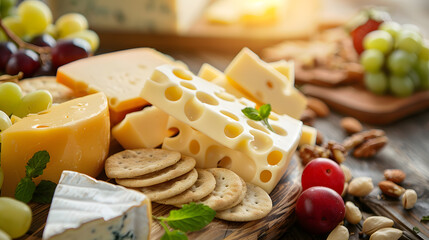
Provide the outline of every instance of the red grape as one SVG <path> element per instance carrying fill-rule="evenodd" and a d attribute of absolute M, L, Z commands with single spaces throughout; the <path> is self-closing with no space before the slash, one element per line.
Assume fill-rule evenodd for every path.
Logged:
<path fill-rule="evenodd" d="M 4 71 L 9 60 L 12 54 L 16 52 L 17 50 L 17 48 L 14 43 L 10 42 L 0 42 L 0 71 Z"/>
<path fill-rule="evenodd" d="M 337 192 L 340 196 L 344 187 L 345 177 L 343 172 L 340 166 L 335 162 L 329 159 L 323 158 L 318 158 L 311 161 L 306 166 L 303 171 L 301 179 L 302 186 L 303 190 L 307 189 L 314 186 L 322 186 L 330 188 Z"/>
<path fill-rule="evenodd" d="M 312 233 L 319 234 L 327 233 L 334 229 L 345 217 L 345 209 L 344 202 L 340 195 L 332 189 L 324 187 L 312 187 L 302 192 L 297 201 L 296 208 L 296 213 L 299 224 L 305 229 Z"/>
<path fill-rule="evenodd" d="M 20 49 L 10 57 L 6 67 L 6 73 L 10 75 L 15 75 L 19 73 L 19 72 L 23 72 L 24 76 L 25 77 L 29 77 L 33 75 L 39 68 L 40 67 L 39 56 L 37 53 L 31 50 L 25 49 Z"/>
<path fill-rule="evenodd" d="M 58 41 L 56 46 L 52 48 L 52 53 L 51 51 L 52 59 L 52 63 L 54 67 L 58 67 L 79 59 L 88 57 L 91 50 L 89 43 L 84 40 L 75 38 L 77 39 L 66 39 Z"/>
<path fill-rule="evenodd" d="M 35 37 L 31 40 L 31 43 L 37 46 L 44 47 L 53 47 L 56 45 L 56 41 L 55 40 L 51 35 L 47 34 L 42 34 Z"/>

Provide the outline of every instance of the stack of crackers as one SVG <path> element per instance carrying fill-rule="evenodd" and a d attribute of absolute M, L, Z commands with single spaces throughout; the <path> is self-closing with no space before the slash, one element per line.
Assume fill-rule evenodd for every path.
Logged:
<path fill-rule="evenodd" d="M 126 150 L 113 155 L 106 160 L 105 167 L 106 175 L 110 178 L 115 178 L 116 182 L 120 185 L 140 191 L 147 195 L 153 202 L 181 207 L 179 206 L 192 202 L 205 204 L 217 212 L 216 217 L 220 219 L 231 221 L 252 221 L 265 217 L 272 210 L 272 202 L 270 196 L 261 188 L 252 184 L 247 183 L 231 170 L 221 168 L 199 169 L 195 168 L 196 162 L 194 158 L 182 155 L 178 152 L 161 149 L 138 149 L 134 150 Z"/>

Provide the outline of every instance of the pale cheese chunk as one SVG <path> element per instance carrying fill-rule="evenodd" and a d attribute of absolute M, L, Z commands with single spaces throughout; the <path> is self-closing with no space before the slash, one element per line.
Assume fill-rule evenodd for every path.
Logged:
<path fill-rule="evenodd" d="M 68 101 L 52 107 L 46 111 L 23 118 L 1 133 L 1 166 L 4 171 L 5 179 L 1 193 L 4 196 L 13 196 L 18 183 L 25 175 L 25 167 L 29 159 L 38 151 L 46 150 L 50 156 L 50 160 L 42 175 L 35 179 L 36 184 L 43 179 L 58 182 L 63 170 L 73 170 L 95 177 L 99 175 L 104 167 L 104 161 L 107 157 L 109 151 L 110 135 L 110 129 L 108 105 L 106 96 L 102 93 L 98 93 Z"/>
<path fill-rule="evenodd" d="M 239 151 L 266 166 L 259 172 L 255 173 L 260 181 L 259 185 L 270 193 L 281 178 L 287 167 L 290 159 L 298 144 L 301 134 L 302 122 L 285 115 L 279 115 L 272 112 L 270 116 L 270 123 L 276 133 L 270 131 L 263 125 L 246 117 L 240 110 L 248 106 L 255 107 L 254 103 L 245 99 L 239 99 L 225 92 L 223 88 L 196 76 L 190 72 L 170 65 L 164 65 L 157 68 L 142 89 L 141 96 L 157 107 L 168 114 L 201 132 L 226 147 Z"/>
<path fill-rule="evenodd" d="M 143 110 L 127 114 L 123 121 L 116 125 L 112 130 L 112 136 L 120 143 L 123 148 L 127 149 L 150 148 L 154 148 L 162 144 L 165 137 L 171 136 L 175 132 L 168 131 L 167 127 L 168 115 L 159 109 L 153 106 L 151 106 L 143 109 Z"/>
<path fill-rule="evenodd" d="M 315 145 L 317 136 L 317 129 L 313 128 L 313 127 L 305 125 L 303 125 L 302 128 L 302 134 L 300 139 L 299 146 L 308 145 Z"/>
<path fill-rule="evenodd" d="M 71 171 L 64 171 L 56 188 L 43 234 L 43 239 L 62 239 L 66 240 L 79 239 L 129 239 L 144 240 L 149 239 L 151 220 L 151 205 L 150 201 L 143 193 L 120 186 L 97 180 L 86 175 Z"/>

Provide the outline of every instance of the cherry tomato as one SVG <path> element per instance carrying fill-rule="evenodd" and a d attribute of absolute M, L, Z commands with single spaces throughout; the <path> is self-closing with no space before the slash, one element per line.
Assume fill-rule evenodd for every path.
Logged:
<path fill-rule="evenodd" d="M 299 224 L 305 229 L 311 233 L 320 234 L 327 233 L 334 229 L 345 217 L 345 209 L 344 202 L 340 195 L 332 189 L 324 187 L 312 187 L 302 192 L 302 193 L 298 199 L 296 206 L 296 213 Z"/>
<path fill-rule="evenodd" d="M 307 189 L 314 186 L 322 186 L 330 188 L 337 192 L 340 196 L 344 187 L 345 177 L 343 172 L 340 166 L 335 162 L 329 159 L 323 158 L 318 158 L 313 160 L 308 164 L 307 164 L 302 173 L 301 182 L 303 190 Z"/>

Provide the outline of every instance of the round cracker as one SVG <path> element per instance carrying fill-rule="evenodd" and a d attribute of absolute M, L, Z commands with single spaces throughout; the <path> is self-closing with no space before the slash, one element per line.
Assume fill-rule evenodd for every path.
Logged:
<path fill-rule="evenodd" d="M 133 178 L 128 178 L 124 179 L 118 178 L 116 179 L 116 183 L 126 187 L 145 187 L 154 185 L 165 182 L 185 174 L 192 170 L 195 167 L 196 161 L 194 158 L 186 156 L 182 156 L 181 160 L 180 160 L 175 164 L 166 168 L 141 176 Z"/>
<path fill-rule="evenodd" d="M 110 178 L 131 178 L 140 176 L 160 170 L 168 167 L 176 163 L 180 160 L 181 156 L 180 152 L 166 150 L 162 149 L 137 149 L 133 150 L 125 150 L 121 152 L 115 154 L 109 157 L 106 161 L 105 165 L 105 169 L 106 175 Z"/>
<path fill-rule="evenodd" d="M 157 201 L 157 203 L 165 204 L 170 205 L 174 205 L 176 206 L 193 202 L 200 200 L 208 195 L 214 190 L 216 185 L 216 181 L 212 173 L 208 171 L 201 169 L 197 169 L 198 174 L 198 178 L 193 186 L 182 193 L 167 199 Z"/>
<path fill-rule="evenodd" d="M 246 196 L 247 190 L 247 185 L 245 181 L 240 177 L 241 182 L 243 187 L 243 189 L 239 198 L 234 202 L 230 205 L 223 208 L 224 209 L 220 209 L 217 211 L 221 211 L 224 210 L 229 209 L 236 206 L 243 201 L 244 197 Z"/>
<path fill-rule="evenodd" d="M 242 202 L 236 206 L 232 208 L 217 212 L 216 216 L 217 218 L 229 221 L 235 221 L 239 222 L 244 221 L 251 221 L 255 220 L 260 219 L 268 215 L 272 208 L 272 201 L 269 195 L 261 188 L 257 186 L 247 182 L 247 192 Z"/>
<path fill-rule="evenodd" d="M 18 83 L 21 88 L 24 95 L 37 90 L 46 90 L 50 92 L 53 98 L 53 103 L 61 103 L 70 100 L 74 98 L 73 91 L 69 88 L 57 82 L 55 76 L 43 76 L 22 80 Z"/>
<path fill-rule="evenodd" d="M 206 171 L 210 171 L 214 176 L 216 180 L 216 186 L 213 192 L 198 202 L 209 206 L 216 211 L 220 209 L 225 209 L 225 207 L 230 206 L 239 198 L 243 190 L 243 186 L 241 182 L 240 177 L 232 171 L 228 169 L 220 168 L 211 168 Z"/>
<path fill-rule="evenodd" d="M 185 191 L 193 185 L 197 180 L 198 174 L 195 168 L 189 172 L 179 177 L 166 182 L 151 186 L 137 189 L 146 195 L 152 201 L 158 201 L 164 199 L 166 199 L 179 194 Z"/>

